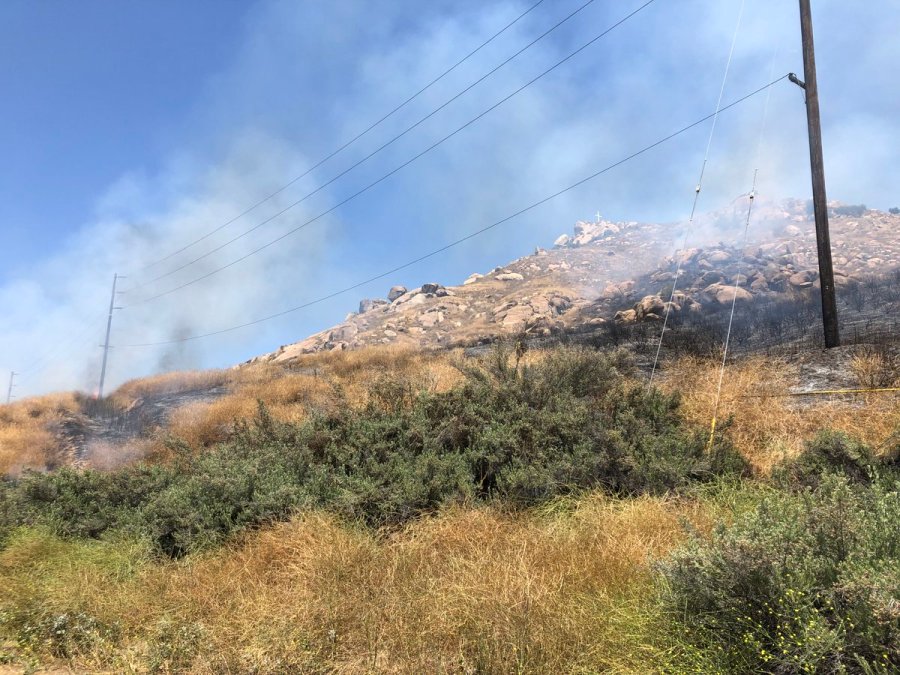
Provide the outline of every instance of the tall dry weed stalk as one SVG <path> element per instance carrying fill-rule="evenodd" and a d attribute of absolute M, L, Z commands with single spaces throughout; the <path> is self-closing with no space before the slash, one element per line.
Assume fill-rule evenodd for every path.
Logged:
<path fill-rule="evenodd" d="M 900 354 L 887 345 L 863 345 L 851 359 L 849 365 L 859 387 L 873 389 L 900 386 Z"/>

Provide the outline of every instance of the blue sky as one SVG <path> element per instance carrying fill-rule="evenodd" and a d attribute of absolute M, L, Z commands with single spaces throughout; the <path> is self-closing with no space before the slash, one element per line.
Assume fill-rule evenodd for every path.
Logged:
<path fill-rule="evenodd" d="M 130 275 L 127 285 L 146 281 L 248 229 L 319 186 L 450 98 L 585 1 L 547 0 L 481 52 L 374 131 L 271 201 L 179 257 L 146 271 L 141 268 L 222 224 L 304 171 L 413 93 L 536 1 L 332 2 L 197 0 L 190 2 L 58 3 L 11 0 L 0 5 L 0 142 L 4 152 L 0 167 L 0 302 L 7 327 L 0 339 L 0 368 L 23 370 L 21 394 L 73 387 L 90 390 L 95 382 L 112 272 Z M 111 382 L 170 368 L 227 366 L 339 322 L 365 296 L 381 296 L 394 283 L 454 282 L 544 246 L 598 209 L 612 219 L 677 221 L 687 216 L 708 133 L 705 125 L 585 186 L 447 254 L 354 293 L 260 326 L 174 347 L 127 349 L 123 346 L 207 332 L 270 314 L 342 288 L 497 220 L 713 111 L 741 2 L 737 0 L 658 0 L 569 62 L 413 164 L 352 202 L 248 260 L 154 302 L 130 304 L 229 263 L 336 204 L 449 133 L 642 4 L 637 0 L 595 0 L 572 20 L 395 144 L 287 213 L 183 271 L 125 296 L 115 324 Z M 815 3 L 829 197 L 885 209 L 899 203 L 897 150 L 900 127 L 900 91 L 896 83 L 900 6 L 886 0 L 851 4 L 822 0 Z M 798 88 L 783 82 L 772 89 L 761 156 L 756 158 L 765 95 L 723 115 L 714 142 L 700 209 L 714 209 L 746 191 L 758 163 L 763 193 L 773 197 L 809 195 L 803 100 Z M 747 0 L 725 98 L 728 102 L 769 81 L 769 73 L 802 72 L 796 2 Z"/>

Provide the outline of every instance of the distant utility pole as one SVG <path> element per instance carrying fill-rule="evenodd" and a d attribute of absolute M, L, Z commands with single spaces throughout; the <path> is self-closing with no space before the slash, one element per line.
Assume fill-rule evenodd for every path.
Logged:
<path fill-rule="evenodd" d="M 17 373 L 13 372 L 10 372 L 9 383 L 7 395 L 6 400 L 6 404 L 10 404 L 12 397 L 12 391 L 14 387 L 14 379 Z"/>
<path fill-rule="evenodd" d="M 110 340 L 111 328 L 114 311 L 121 308 L 115 306 L 117 292 L 116 288 L 117 280 L 127 278 L 114 273 L 109 310 L 105 342 L 102 346 L 104 350 L 103 355 L 98 393 L 98 398 L 102 398 L 103 394 L 106 371 L 110 346 Z"/>
<path fill-rule="evenodd" d="M 840 346 L 839 330 L 829 229 L 818 94 L 813 29 L 810 0 L 800 0 L 801 31 L 802 35 L 805 82 L 799 80 L 795 74 L 790 74 L 790 80 L 805 90 L 807 112 L 813 195 L 822 303 L 825 343 L 826 349 Z"/>

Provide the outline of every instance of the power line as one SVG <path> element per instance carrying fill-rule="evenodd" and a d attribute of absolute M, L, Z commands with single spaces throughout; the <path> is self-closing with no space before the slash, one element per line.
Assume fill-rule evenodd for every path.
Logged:
<path fill-rule="evenodd" d="M 719 93 L 717 105 L 717 112 L 713 117 L 705 153 L 696 187 L 690 216 L 680 251 L 676 252 L 677 260 L 675 273 L 669 301 L 665 306 L 665 312 L 659 340 L 653 363 L 648 386 L 652 386 L 657 369 L 664 337 L 667 328 L 676 291 L 683 261 L 683 256 L 678 254 L 685 249 L 688 236 L 692 229 L 707 164 L 718 121 L 718 111 L 722 102 L 725 88 L 728 78 L 743 17 L 746 1 L 741 0 L 739 13 Z"/>
<path fill-rule="evenodd" d="M 725 373 L 737 302 L 738 295 L 741 279 L 740 269 L 738 267 L 732 291 L 732 301 L 726 335 L 724 343 L 722 360 L 711 421 L 710 435 L 707 446 L 707 451 L 711 451 L 714 442 L 717 419 Z M 741 250 L 746 248 L 757 184 L 758 169 L 754 170 L 753 184 L 749 196 L 749 200 Z"/>
<path fill-rule="evenodd" d="M 21 371 L 16 374 L 23 375 L 31 375 L 44 369 L 54 361 L 54 357 L 61 353 L 67 353 L 65 350 L 72 348 L 75 343 L 85 338 L 91 330 L 96 329 L 95 323 L 99 322 L 105 314 L 105 312 L 95 316 L 75 337 L 67 341 L 59 341 L 54 344 L 52 348 L 32 361 Z M 20 382 L 30 379 L 30 377 L 25 378 L 20 378 Z M 92 337 L 88 339 L 92 341 L 96 338 Z"/>
<path fill-rule="evenodd" d="M 620 166 L 675 138 L 768 89 L 785 79 L 786 75 L 776 79 L 727 105 L 718 107 L 716 111 L 702 118 L 608 166 L 506 217 L 421 256 L 364 280 L 297 306 L 263 317 L 234 326 L 207 333 L 171 340 L 121 345 L 125 348 L 140 348 L 176 344 L 219 335 L 266 322 L 329 300 L 391 275 L 433 257 L 514 219 Z"/>
<path fill-rule="evenodd" d="M 110 299 L 105 338 L 103 346 L 103 355 L 98 390 L 98 398 L 103 399 L 103 394 L 109 351 L 111 347 L 110 342 L 110 338 L 114 313 L 116 309 L 122 309 L 116 305 L 117 294 L 121 293 L 116 290 L 118 279 L 123 278 L 115 272 L 113 281 Z"/>
<path fill-rule="evenodd" d="M 132 288 L 129 292 L 140 289 L 170 276 L 198 262 L 223 249 L 255 231 L 264 225 L 274 220 L 337 181 L 397 141 L 458 99 L 568 21 L 596 0 L 588 0 L 586 2 L 539 36 L 477 80 L 466 87 L 441 105 L 352 165 L 280 211 L 226 242 L 187 262 L 163 274 L 157 276 Z M 650 0 L 649 4 L 655 0 Z"/>
<path fill-rule="evenodd" d="M 183 289 L 233 266 L 281 241 L 338 209 L 381 183 L 441 145 L 529 87 L 601 39 L 654 2 L 656 0 L 649 0 L 642 5 L 544 71 L 467 122 L 397 167 L 335 205 L 280 236 L 229 263 L 187 282 L 155 295 L 132 302 L 131 306 L 147 303 Z M 278 217 L 305 200 L 306 196 L 263 221 L 245 234 Z M 243 235 L 236 238 L 211 251 L 197 260 L 223 248 Z"/>
<path fill-rule="evenodd" d="M 726 335 L 723 346 L 723 352 L 716 393 L 711 420 L 710 433 L 706 451 L 711 451 L 714 443 L 717 420 L 730 345 L 741 277 L 740 267 L 735 276 L 732 301 Z M 767 92 L 763 111 L 756 151 L 756 169 L 754 170 L 752 186 L 749 195 L 749 200 L 741 250 L 746 249 L 752 213 L 756 191 L 760 160 L 762 155 L 762 147 L 766 132 L 771 94 L 771 90 Z M 774 74 L 778 50 L 777 45 L 772 56 L 769 75 L 771 78 Z"/>
<path fill-rule="evenodd" d="M 453 65 L 361 132 L 321 159 L 305 171 L 226 222 L 179 249 L 155 261 L 141 267 L 139 271 L 151 268 L 179 254 L 210 237 L 245 216 L 283 192 L 290 187 L 336 156 L 398 112 L 516 24 L 546 0 L 539 0 Z M 532 46 L 561 25 L 573 17 L 595 0 L 587 2 L 528 45 L 424 118 L 385 145 L 378 149 L 373 155 L 386 147 L 438 112 Z M 197 261 L 195 260 L 166 274 L 134 287 L 131 291 L 140 288 L 172 274 Z M 336 180 L 372 156 L 369 155 L 332 180 Z M 322 190 L 327 184 L 315 190 Z M 303 198 L 311 197 L 312 193 Z"/>

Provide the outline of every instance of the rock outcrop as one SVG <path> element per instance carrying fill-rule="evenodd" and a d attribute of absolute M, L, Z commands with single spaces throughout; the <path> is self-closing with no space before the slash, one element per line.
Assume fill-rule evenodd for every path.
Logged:
<path fill-rule="evenodd" d="M 336 349 L 353 349 L 385 343 L 429 348 L 476 344 L 507 334 L 546 335 L 582 326 L 660 321 L 668 314 L 713 312 L 756 299 L 786 297 L 814 293 L 819 286 L 814 226 L 805 201 L 766 202 L 756 199 L 750 237 L 745 247 L 722 242 L 741 242 L 746 216 L 746 203 L 740 199 L 728 208 L 697 218 L 694 231 L 685 233 L 680 224 L 597 221 L 576 223 L 573 234 L 557 237 L 551 250 L 536 248 L 533 253 L 485 273 L 472 273 L 460 286 L 446 287 L 432 280 L 412 289 L 393 285 L 384 298 L 364 299 L 344 323 L 258 359 L 286 361 L 305 353 Z M 871 211 L 850 217 L 835 205 L 831 223 L 837 287 L 900 268 L 900 215 Z M 692 246 L 673 255 L 676 243 L 686 236 Z"/>

